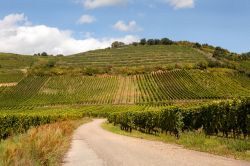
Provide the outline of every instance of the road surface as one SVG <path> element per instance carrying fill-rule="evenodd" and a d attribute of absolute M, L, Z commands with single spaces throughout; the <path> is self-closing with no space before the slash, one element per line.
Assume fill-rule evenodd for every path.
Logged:
<path fill-rule="evenodd" d="M 104 130 L 99 126 L 106 120 L 100 119 L 96 119 L 89 123 L 85 124 L 81 126 L 75 131 L 72 142 L 71 148 L 66 155 L 63 164 L 65 166 L 250 166 L 250 162 L 231 159 L 210 154 L 191 150 L 188 150 L 176 145 L 173 145 L 160 142 L 149 141 L 141 139 L 133 138 L 112 133 Z"/>

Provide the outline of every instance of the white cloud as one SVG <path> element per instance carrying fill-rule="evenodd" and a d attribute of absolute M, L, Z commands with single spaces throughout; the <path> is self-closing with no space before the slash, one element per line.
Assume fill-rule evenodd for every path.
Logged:
<path fill-rule="evenodd" d="M 96 21 L 96 18 L 94 16 L 88 15 L 83 15 L 78 19 L 77 23 L 80 24 L 88 24 L 92 23 Z"/>
<path fill-rule="evenodd" d="M 176 9 L 187 8 L 193 8 L 195 4 L 195 0 L 163 0 L 166 2 Z"/>
<path fill-rule="evenodd" d="M 29 24 L 27 17 L 24 16 L 24 14 L 13 14 L 9 15 L 3 18 L 3 20 L 0 20 L 0 29 L 10 28 L 19 24 L 25 24 L 25 25 Z"/>
<path fill-rule="evenodd" d="M 44 51 L 50 54 L 63 54 L 67 55 L 86 51 L 91 50 L 105 48 L 110 46 L 112 42 L 116 41 L 120 41 L 126 43 L 130 43 L 134 41 L 138 41 L 137 37 L 129 35 L 121 38 L 105 38 L 99 39 L 91 37 L 84 39 L 80 40 L 76 39 L 72 36 L 72 32 L 68 30 L 61 30 L 57 28 L 53 27 L 49 27 L 45 25 L 35 25 L 27 24 L 28 20 L 23 14 L 12 14 L 3 18 L 0 22 L 0 52 L 8 52 L 24 54 L 32 54 L 42 52 Z"/>
<path fill-rule="evenodd" d="M 125 22 L 120 20 L 121 21 L 117 21 L 113 26 L 113 28 L 119 31 L 127 32 L 131 32 L 142 31 L 142 27 L 141 29 L 137 24 L 136 21 L 131 21 L 126 24 Z"/>
<path fill-rule="evenodd" d="M 85 8 L 90 9 L 92 9 L 102 7 L 114 6 L 118 5 L 122 5 L 127 3 L 127 0 L 82 0 L 82 2 Z"/>

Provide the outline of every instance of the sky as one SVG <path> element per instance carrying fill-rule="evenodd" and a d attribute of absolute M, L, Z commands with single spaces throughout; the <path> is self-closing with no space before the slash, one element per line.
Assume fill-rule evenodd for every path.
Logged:
<path fill-rule="evenodd" d="M 142 38 L 162 38 L 166 37 L 175 41 L 186 40 L 195 42 L 206 43 L 216 46 L 220 46 L 234 52 L 240 53 L 250 51 L 250 0 L 145 0 L 34 0 L 0 0 L 0 52 L 8 52 L 24 54 L 32 54 L 45 51 L 50 54 L 63 54 L 68 55 L 95 49 L 105 48 L 110 46 L 113 41 L 121 41 L 125 43 L 130 43 L 134 41 L 138 41 Z"/>

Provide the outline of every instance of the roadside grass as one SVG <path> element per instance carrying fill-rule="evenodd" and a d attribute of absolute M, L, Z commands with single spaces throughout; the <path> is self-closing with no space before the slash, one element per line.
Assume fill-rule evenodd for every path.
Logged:
<path fill-rule="evenodd" d="M 75 129 L 82 124 L 92 120 L 85 118 L 80 120 L 72 120 L 54 123 L 32 128 L 23 134 L 16 135 L 0 142 L 0 166 L 9 166 L 11 165 L 20 166 L 26 165 L 24 166 L 54 166 L 61 165 L 63 157 L 69 148 L 70 147 L 71 137 L 74 130 Z"/>
<path fill-rule="evenodd" d="M 248 140 L 230 139 L 220 137 L 212 136 L 205 136 L 205 134 L 201 132 L 190 132 L 182 133 L 180 139 L 176 139 L 176 137 L 169 134 L 161 134 L 161 133 L 156 135 L 143 133 L 134 129 L 131 133 L 121 130 L 119 126 L 115 126 L 106 122 L 102 124 L 102 128 L 114 133 L 127 136 L 139 138 L 154 141 L 161 141 L 167 143 L 171 143 L 183 146 L 185 148 L 194 150 L 199 151 L 206 152 L 214 154 L 232 158 L 245 160 L 250 161 L 250 141 Z"/>

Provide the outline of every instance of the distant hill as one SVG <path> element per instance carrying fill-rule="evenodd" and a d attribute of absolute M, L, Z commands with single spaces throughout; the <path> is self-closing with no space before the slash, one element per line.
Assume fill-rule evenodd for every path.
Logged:
<path fill-rule="evenodd" d="M 110 48 L 92 51 L 69 56 L 59 56 L 55 57 L 51 56 L 22 56 L 14 54 L 0 54 L 0 62 L 1 70 L 6 69 L 20 69 L 27 68 L 32 69 L 31 72 L 37 75 L 46 74 L 60 74 L 64 73 L 70 74 L 69 69 L 71 73 L 80 73 L 89 75 L 96 74 L 130 74 L 147 73 L 152 71 L 177 69 L 186 68 L 186 69 L 193 68 L 200 63 L 208 64 L 208 59 L 207 55 L 198 50 L 188 46 L 170 45 L 136 45 L 138 46 L 129 45 L 118 48 Z"/>
<path fill-rule="evenodd" d="M 110 48 L 91 51 L 68 56 L 22 56 L 15 54 L 0 53 L 0 73 L 5 71 L 12 70 L 28 69 L 29 74 L 40 75 L 50 75 L 73 74 L 93 75 L 96 74 L 140 74 L 154 72 L 159 70 L 186 69 L 203 69 L 209 67 L 213 67 L 237 69 L 246 73 L 250 73 L 250 62 L 249 58 L 244 59 L 240 58 L 240 55 L 233 53 L 219 47 L 215 47 L 208 45 L 201 45 L 197 43 L 183 42 L 176 42 L 175 44 L 167 45 L 126 45 L 116 48 Z"/>

